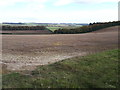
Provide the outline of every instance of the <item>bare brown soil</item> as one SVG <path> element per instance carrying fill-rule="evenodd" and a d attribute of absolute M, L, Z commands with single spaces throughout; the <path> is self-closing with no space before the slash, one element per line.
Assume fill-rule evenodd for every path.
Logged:
<path fill-rule="evenodd" d="M 44 65 L 56 62 L 64 59 L 73 57 L 78 56 L 83 56 L 87 54 L 94 53 L 106 50 L 118 48 L 118 26 L 114 26 L 116 27 L 112 27 L 89 33 L 81 34 L 63 34 L 45 35 L 2 35 L 2 63 L 5 69 L 6 66 L 8 70 L 18 71 L 21 70 L 32 70 L 36 68 L 36 66 L 40 65 Z"/>

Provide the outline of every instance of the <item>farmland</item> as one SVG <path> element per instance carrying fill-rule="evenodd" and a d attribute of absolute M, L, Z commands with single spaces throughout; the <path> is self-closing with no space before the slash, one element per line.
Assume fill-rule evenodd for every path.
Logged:
<path fill-rule="evenodd" d="M 0 37 L 2 40 L 1 45 L 2 43 L 2 60 L 0 64 L 2 65 L 2 71 L 0 71 L 2 75 L 2 87 L 5 88 L 117 88 L 118 86 L 118 32 L 118 28 L 120 28 L 120 26 L 113 26 L 115 27 L 111 27 L 98 30 L 93 32 L 80 34 L 57 34 L 33 35 L 35 34 L 27 35 L 1 35 Z M 110 50 L 113 49 L 115 50 Z"/>
<path fill-rule="evenodd" d="M 86 23 L 81 24 L 83 23 L 3 23 L 1 24 L 0 25 L 3 26 L 1 25 L 6 26 L 15 26 L 15 27 L 19 26 L 23 27 L 24 26 L 30 26 L 28 27 L 32 26 L 30 27 L 37 26 L 45 26 L 47 31 L 48 30 L 49 30 L 53 32 L 56 30 L 58 30 L 59 28 L 63 28 L 67 29 L 65 28 L 69 29 L 79 27 L 86 25 L 89 25 Z M 33 35 L 35 32 L 34 30 L 34 32 Z M 22 30 L 24 30 L 23 28 Z M 38 34 L 40 34 L 39 32 Z M 39 30 L 40 30 L 40 29 L 39 28 Z M 0 33 L 1 33 L 1 32 L 0 31 Z M 37 32 L 36 31 L 36 33 L 37 33 Z"/>
<path fill-rule="evenodd" d="M 115 49 L 118 48 L 118 26 L 113 26 L 115 27 L 111 27 L 99 30 L 94 32 L 83 34 L 62 34 L 42 35 L 2 35 L 2 46 L 3 44 L 2 51 L 2 63 L 6 71 L 4 73 L 4 69 L 3 72 L 4 74 L 7 71 L 17 71 L 26 70 L 30 71 L 34 70 L 37 66 L 41 65 L 45 65 L 60 61 L 61 60 L 78 56 L 83 56 L 89 54 L 98 52 L 111 49 Z"/>
<path fill-rule="evenodd" d="M 76 25 L 74 26 L 63 26 L 59 27 L 61 26 L 57 27 L 59 26 L 47 27 L 47 28 L 53 32 L 56 30 L 61 29 L 73 29 L 78 27 L 82 27 L 82 25 Z"/>
<path fill-rule="evenodd" d="M 56 30 L 57 30 L 62 27 L 46 27 L 53 32 Z"/>
<path fill-rule="evenodd" d="M 101 1 L 93 0 L 0 0 L 0 9 L 1 13 L 0 22 L 0 89 L 18 89 L 16 88 L 25 89 L 29 88 L 33 89 L 37 89 L 68 88 L 82 89 L 83 88 L 90 89 L 103 88 L 115 89 L 120 88 L 119 78 L 120 78 L 119 71 L 120 73 L 119 62 L 119 51 L 120 53 L 119 44 L 119 40 L 120 18 L 120 2 L 117 0 L 99 0 Z"/>

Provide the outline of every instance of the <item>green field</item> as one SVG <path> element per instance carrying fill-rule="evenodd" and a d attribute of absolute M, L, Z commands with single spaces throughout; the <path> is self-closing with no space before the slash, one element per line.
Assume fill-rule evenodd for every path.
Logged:
<path fill-rule="evenodd" d="M 58 26 L 54 27 L 46 27 L 53 32 L 56 30 L 61 29 L 59 28 L 68 29 L 73 29 L 77 27 L 81 27 L 83 25 L 79 26 L 81 25 L 77 26 L 69 26 L 57 27 Z"/>
<path fill-rule="evenodd" d="M 77 57 L 69 59 L 64 60 L 50 65 L 39 66 L 38 68 L 27 75 L 22 74 L 18 73 L 3 74 L 2 78 L 3 80 L 3 88 L 59 88 L 57 87 L 66 88 L 106 88 L 114 88 L 118 87 L 118 50 L 109 50 L 111 51 L 106 51 L 104 52 L 86 56 L 82 57 Z"/>
<path fill-rule="evenodd" d="M 53 32 L 56 30 L 57 30 L 62 27 L 46 27 Z"/>

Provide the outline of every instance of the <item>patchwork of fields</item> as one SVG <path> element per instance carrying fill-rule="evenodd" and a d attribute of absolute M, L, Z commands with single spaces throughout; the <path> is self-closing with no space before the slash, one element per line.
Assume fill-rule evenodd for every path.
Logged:
<path fill-rule="evenodd" d="M 119 48 L 118 47 L 118 26 L 114 26 L 116 27 L 112 27 L 104 29 L 89 33 L 81 34 L 64 34 L 46 35 L 2 35 L 2 61 L 1 61 L 4 67 L 4 69 L 6 68 L 9 70 L 17 71 L 22 70 L 32 70 L 36 68 L 36 66 L 40 65 L 44 65 L 56 62 L 64 59 L 73 57 L 78 56 L 87 55 L 85 54 L 93 53 L 106 50 Z"/>

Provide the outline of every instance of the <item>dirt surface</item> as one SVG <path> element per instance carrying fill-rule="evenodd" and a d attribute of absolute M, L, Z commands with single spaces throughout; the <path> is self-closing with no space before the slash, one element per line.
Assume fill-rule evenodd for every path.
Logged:
<path fill-rule="evenodd" d="M 64 59 L 73 57 L 78 56 L 82 56 L 87 54 L 94 53 L 101 51 L 118 48 L 118 27 L 116 26 L 114 27 L 112 27 L 89 33 L 81 34 L 63 34 L 45 35 L 2 35 L 2 59 L 1 63 L 2 63 L 5 69 L 5 67 L 9 70 L 15 71 L 24 70 L 32 70 L 36 68 L 36 66 L 40 65 L 44 65 L 56 62 Z"/>

